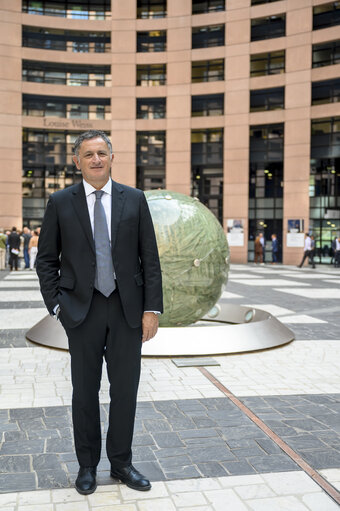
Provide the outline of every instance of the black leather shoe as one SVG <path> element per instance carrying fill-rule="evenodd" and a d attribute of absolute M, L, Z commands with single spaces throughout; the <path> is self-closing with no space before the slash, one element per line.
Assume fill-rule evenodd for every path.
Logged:
<path fill-rule="evenodd" d="M 96 467 L 80 467 L 77 478 L 75 484 L 76 489 L 80 494 L 85 495 L 91 494 L 95 491 L 97 487 L 96 480 Z"/>
<path fill-rule="evenodd" d="M 124 483 L 130 488 L 141 491 L 147 491 L 151 489 L 151 485 L 149 480 L 143 475 L 134 468 L 132 464 L 128 466 L 120 469 L 111 469 L 110 475 L 114 478 L 119 480 Z"/>

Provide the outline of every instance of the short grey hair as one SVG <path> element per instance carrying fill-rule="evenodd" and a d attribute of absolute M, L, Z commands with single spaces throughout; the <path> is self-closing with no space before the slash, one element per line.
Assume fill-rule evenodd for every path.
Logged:
<path fill-rule="evenodd" d="M 109 149 L 110 153 L 110 155 L 112 155 L 113 151 L 111 142 L 107 135 L 101 130 L 90 130 L 80 134 L 74 142 L 73 151 L 76 157 L 79 158 L 79 150 L 82 143 L 86 140 L 90 140 L 98 137 L 102 138 L 107 145 Z"/>

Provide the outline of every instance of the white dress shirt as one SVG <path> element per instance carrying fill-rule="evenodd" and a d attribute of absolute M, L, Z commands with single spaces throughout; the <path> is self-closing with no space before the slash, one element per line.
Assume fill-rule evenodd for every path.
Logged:
<path fill-rule="evenodd" d="M 305 239 L 305 242 L 304 251 L 311 251 L 312 249 L 312 241 L 310 237 L 308 235 Z"/>

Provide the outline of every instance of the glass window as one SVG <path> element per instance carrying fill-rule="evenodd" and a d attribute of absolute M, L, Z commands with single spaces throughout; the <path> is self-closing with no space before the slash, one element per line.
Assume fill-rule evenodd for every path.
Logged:
<path fill-rule="evenodd" d="M 251 0 L 251 4 L 252 6 L 254 5 L 258 5 L 267 3 L 271 3 L 279 0 Z"/>
<path fill-rule="evenodd" d="M 22 111 L 23 115 L 27 115 L 41 117 L 62 117 L 72 119 L 111 119 L 111 100 L 108 98 L 72 98 L 53 96 L 44 96 L 29 94 L 23 94 L 22 103 Z"/>
<path fill-rule="evenodd" d="M 340 117 L 330 117 L 332 118 L 314 119 L 311 123 L 311 147 L 310 180 L 309 192 L 310 198 L 310 221 L 317 238 L 317 250 L 316 255 L 320 257 L 320 261 L 330 263 L 332 259 L 334 260 L 334 238 L 338 236 L 340 225 L 340 219 L 339 215 L 340 207 Z"/>
<path fill-rule="evenodd" d="M 111 34 L 108 32 L 85 32 L 56 29 L 43 28 L 37 27 L 23 26 L 22 31 L 22 46 L 27 47 L 61 51 L 82 52 L 94 52 L 98 53 L 105 52 L 109 52 L 111 48 Z"/>
<path fill-rule="evenodd" d="M 137 131 L 136 149 L 137 155 L 137 187 L 144 190 L 151 189 L 165 188 L 165 141 L 166 143 L 165 131 Z"/>
<path fill-rule="evenodd" d="M 212 94 L 210 95 L 202 95 L 192 96 L 192 117 L 201 116 L 207 116 L 224 115 L 224 94 Z"/>
<path fill-rule="evenodd" d="M 191 158 L 192 164 L 223 164 L 223 128 L 219 129 L 192 130 L 191 137 Z"/>
<path fill-rule="evenodd" d="M 68 85 L 75 86 L 111 86 L 111 81 L 110 66 L 98 66 L 56 63 L 36 61 L 28 61 L 24 60 L 22 72 L 23 81 L 37 82 Z"/>
<path fill-rule="evenodd" d="M 320 5 L 313 7 L 313 30 L 315 30 L 333 26 L 340 24 L 340 1 L 334 1 L 329 3 Z"/>
<path fill-rule="evenodd" d="M 166 98 L 137 98 L 137 119 L 156 119 L 165 118 L 166 114 Z"/>
<path fill-rule="evenodd" d="M 158 30 L 160 31 L 137 32 L 137 52 L 161 52 L 166 51 L 166 31 L 162 30 Z"/>
<path fill-rule="evenodd" d="M 225 10 L 225 0 L 192 0 L 192 14 L 198 14 L 214 12 L 223 11 Z"/>
<path fill-rule="evenodd" d="M 281 50 L 279 51 L 271 52 L 251 55 L 250 70 L 251 76 L 259 76 L 264 75 L 279 74 L 285 72 L 285 50 Z"/>
<path fill-rule="evenodd" d="M 166 17 L 167 11 L 167 4 L 166 0 L 137 0 L 137 18 L 140 19 L 157 18 L 161 18 Z"/>
<path fill-rule="evenodd" d="M 267 125 L 250 126 L 250 146 L 249 169 L 249 231 L 248 254 L 249 260 L 254 260 L 254 240 L 259 233 L 263 234 L 265 241 L 264 261 L 271 261 L 271 235 L 276 233 L 279 244 L 279 260 L 281 260 L 283 204 L 283 164 L 284 124 L 271 124 Z"/>
<path fill-rule="evenodd" d="M 312 158 L 325 158 L 340 157 L 340 117 L 334 117 L 332 118 L 328 118 L 313 120 L 311 126 L 311 134 L 312 138 L 311 155 Z"/>
<path fill-rule="evenodd" d="M 68 0 L 43 0 L 39 1 L 31 0 L 22 0 L 22 12 L 31 14 L 82 19 L 104 19 L 110 17 L 111 13 L 111 0 L 77 0 L 76 4 Z"/>
<path fill-rule="evenodd" d="M 191 148 L 192 196 L 197 197 L 203 204 L 207 206 L 221 223 L 223 218 L 223 129 L 213 129 L 196 130 L 192 130 L 191 135 Z"/>
<path fill-rule="evenodd" d="M 197 61 L 192 62 L 192 83 L 203 82 L 207 82 L 224 80 L 224 59 L 216 59 L 212 60 Z"/>
<path fill-rule="evenodd" d="M 283 157 L 283 124 L 274 124 L 272 125 L 251 126 L 250 131 L 250 160 L 253 162 L 263 162 L 268 160 L 273 161 L 281 161 Z"/>
<path fill-rule="evenodd" d="M 192 49 L 209 47 L 222 46 L 225 44 L 225 28 L 224 24 L 222 25 L 214 25 L 199 27 L 192 27 Z"/>
<path fill-rule="evenodd" d="M 284 109 L 284 87 L 278 87 L 276 88 L 262 89 L 258 90 L 254 90 L 250 91 L 250 112 L 271 110 L 280 109 Z"/>
<path fill-rule="evenodd" d="M 313 68 L 326 66 L 340 63 L 340 40 L 336 41 L 330 41 L 326 43 L 318 44 L 313 45 L 312 56 L 312 66 Z"/>
<path fill-rule="evenodd" d="M 340 102 L 340 77 L 335 79 L 322 81 L 312 83 L 312 105 L 325 104 L 325 103 Z"/>
<path fill-rule="evenodd" d="M 251 41 L 254 41 L 279 37 L 285 36 L 285 14 L 279 14 L 261 18 L 251 19 Z"/>
<path fill-rule="evenodd" d="M 166 64 L 146 64 L 144 65 L 137 65 L 137 80 L 136 85 L 145 86 L 149 86 L 164 85 L 166 82 Z"/>

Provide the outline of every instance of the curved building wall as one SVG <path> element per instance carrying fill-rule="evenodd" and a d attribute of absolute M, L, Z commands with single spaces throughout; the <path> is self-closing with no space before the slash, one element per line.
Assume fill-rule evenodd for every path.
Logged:
<path fill-rule="evenodd" d="M 207 173 L 212 172 L 215 164 L 223 176 L 215 182 L 220 185 L 216 200 L 225 230 L 231 220 L 241 220 L 244 227 L 244 245 L 231 247 L 232 261 L 245 263 L 249 258 L 248 226 L 266 215 L 261 202 L 259 188 L 254 189 L 254 200 L 250 192 L 250 132 L 257 127 L 282 126 L 282 162 L 276 161 L 276 169 L 282 166 L 281 190 L 274 200 L 273 226 L 281 226 L 280 238 L 283 250 L 283 262 L 296 264 L 301 256 L 301 247 L 287 247 L 286 239 L 288 219 L 304 220 L 304 229 L 308 230 L 310 220 L 309 199 L 311 144 L 311 120 L 340 116 L 340 102 L 311 106 L 311 82 L 340 78 L 340 63 L 312 68 L 312 46 L 339 39 L 339 25 L 313 31 L 313 7 L 331 2 L 322 0 L 283 0 L 251 6 L 251 0 L 226 0 L 226 10 L 192 15 L 192 0 L 168 0 L 166 18 L 136 19 L 136 0 L 112 1 L 112 17 L 104 20 L 74 19 L 22 13 L 20 0 L 0 1 L 1 23 L 0 42 L 1 54 L 0 61 L 1 129 L 0 148 L 2 163 L 0 174 L 0 225 L 7 228 L 14 224 L 20 227 L 22 220 L 22 129 L 76 132 L 90 128 L 102 129 L 111 133 L 115 154 L 113 178 L 132 186 L 138 184 L 137 170 L 139 158 L 136 142 L 137 133 L 158 132 L 165 140 L 165 186 L 169 189 L 187 194 L 193 193 L 196 169 L 191 164 L 195 146 L 201 153 L 223 149 L 218 162 L 207 154 Z M 111 52 L 86 53 L 22 47 L 22 26 L 78 31 L 107 32 L 111 33 Z M 36 95 L 73 98 L 105 98 L 111 101 L 111 117 L 80 119 L 69 117 L 22 115 L 22 98 Z M 63 66 L 111 66 L 111 76 L 104 86 L 75 86 L 64 84 L 41 83 L 22 80 L 21 64 L 33 62 Z M 251 41 L 251 19 L 285 14 L 285 36 Z M 250 91 L 284 88 L 284 108 L 249 112 Z M 225 25 L 225 41 L 223 45 L 192 49 L 192 28 Z M 203 96 L 224 94 L 224 111 L 217 114 L 191 116 L 191 96 Z M 284 50 L 284 69 L 273 74 L 257 75 L 252 71 L 251 56 L 272 53 L 278 55 Z M 222 60 L 224 64 L 224 79 L 200 82 L 192 81 L 192 63 Z M 166 31 L 166 51 L 136 52 L 137 32 Z M 155 118 L 136 118 L 136 98 L 166 98 L 166 115 Z M 137 84 L 139 70 L 146 65 L 165 65 L 166 79 L 158 85 Z M 210 147 L 195 144 L 196 137 L 204 137 L 212 133 Z M 223 135 L 222 147 L 213 142 L 217 132 Z M 272 159 L 269 142 L 266 158 Z M 163 172 L 161 163 L 157 172 Z"/>

